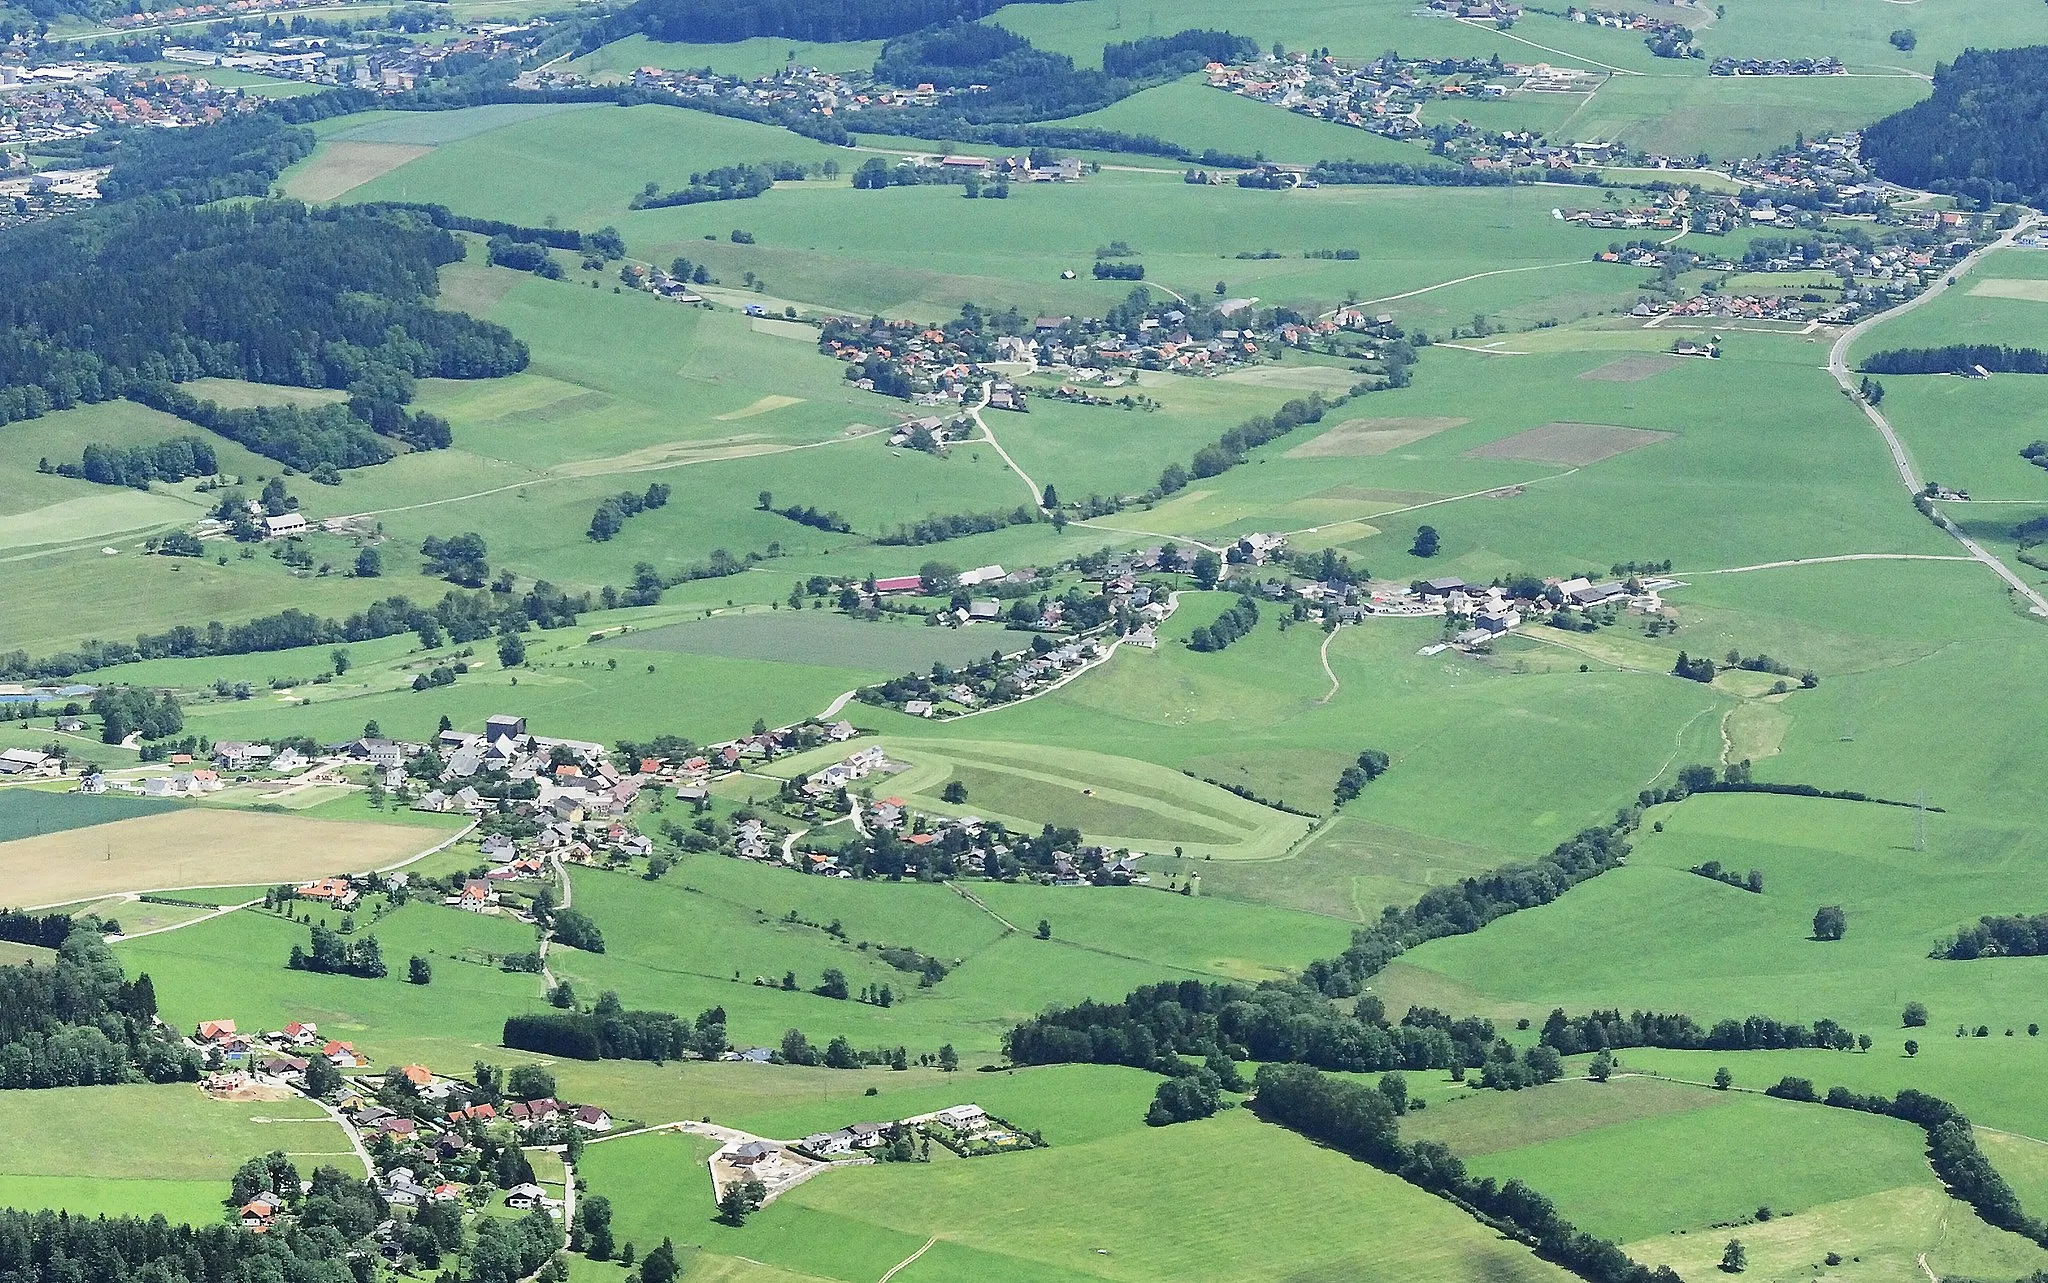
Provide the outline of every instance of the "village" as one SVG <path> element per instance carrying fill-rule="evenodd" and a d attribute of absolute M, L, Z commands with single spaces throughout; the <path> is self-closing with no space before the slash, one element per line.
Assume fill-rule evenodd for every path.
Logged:
<path fill-rule="evenodd" d="M 933 1142 L 965 1159 L 1044 1147 L 1044 1139 L 966 1102 L 886 1122 L 858 1121 L 793 1140 L 777 1140 L 695 1119 L 648 1125 L 555 1097 L 554 1075 L 541 1065 L 523 1064 L 506 1069 L 479 1063 L 472 1080 L 440 1075 L 417 1063 L 377 1067 L 350 1042 L 330 1039 L 311 1021 L 293 1021 L 276 1030 L 241 1032 L 232 1018 L 201 1021 L 184 1042 L 205 1066 L 199 1088 L 219 1100 L 258 1100 L 300 1095 L 316 1103 L 346 1134 L 387 1214 L 372 1236 L 385 1258 L 397 1264 L 433 1266 L 433 1241 L 416 1233 L 421 1224 L 509 1212 L 539 1212 L 564 1223 L 575 1218 L 576 1164 L 589 1144 L 670 1130 L 708 1136 L 720 1142 L 705 1164 L 714 1202 L 739 1187 L 753 1210 L 831 1168 L 895 1161 L 928 1161 Z M 291 1221 L 298 1191 L 241 1187 L 238 1178 L 232 1215 L 250 1233 L 271 1233 Z M 779 1051 L 753 1047 L 716 1056 L 735 1063 L 783 1064 Z"/>

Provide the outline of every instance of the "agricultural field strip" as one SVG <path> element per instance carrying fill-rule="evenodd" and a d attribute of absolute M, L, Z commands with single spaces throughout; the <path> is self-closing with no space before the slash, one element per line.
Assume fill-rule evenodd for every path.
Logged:
<path fill-rule="evenodd" d="M 450 496 L 386 508 L 343 515 L 337 520 L 351 520 L 419 510 L 477 499 L 555 481 L 580 480 L 592 475 L 613 475 L 609 474 L 568 472 L 559 467 L 541 470 L 529 479 L 462 495 Z M 872 429 L 856 434 L 849 434 L 821 441 L 769 447 L 738 456 L 725 455 L 695 459 L 670 460 L 620 470 L 624 472 L 660 471 L 699 464 L 724 462 L 736 457 L 753 458 L 854 442 L 881 433 L 885 429 Z"/>
<path fill-rule="evenodd" d="M 475 819 L 462 829 L 434 846 L 402 860 L 369 871 L 377 873 L 386 873 L 396 871 L 445 850 L 473 832 L 481 821 Z M 120 897 L 132 899 L 143 894 L 170 894 L 181 891 L 240 888 L 250 884 L 246 881 L 224 883 L 194 884 L 132 892 L 117 892 L 96 898 L 104 900 Z M 25 911 L 48 911 L 80 903 L 76 898 L 42 905 L 26 906 Z M 261 899 L 230 906 L 222 906 L 222 912 L 259 903 Z M 213 913 L 193 921 L 206 921 L 221 915 Z M 157 932 L 139 933 L 130 939 Z"/>
<path fill-rule="evenodd" d="M 1850 379 L 1847 357 L 1852 342 L 1888 319 L 1898 318 L 1944 293 L 1990 251 L 2009 247 L 2038 224 L 2040 216 L 2029 214 L 1990 244 L 1978 247 L 1929 288 L 1893 308 L 1870 317 L 1848 328 L 1838 337 L 1829 354 L 1827 369 L 1844 393 L 1853 397 L 1884 439 L 1902 483 L 1910 496 L 1921 492 L 1921 482 L 1904 445 L 1879 407 L 1857 397 Z M 1961 530 L 1938 508 L 1935 513 L 1938 524 L 2031 604 L 2031 613 L 2048 619 L 2048 599 L 2013 572 L 2003 561 Z"/>

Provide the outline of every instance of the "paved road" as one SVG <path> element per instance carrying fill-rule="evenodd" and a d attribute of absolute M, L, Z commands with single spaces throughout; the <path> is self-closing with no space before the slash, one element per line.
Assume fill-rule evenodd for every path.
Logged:
<path fill-rule="evenodd" d="M 1878 324 L 1903 315 L 1943 294 L 1985 254 L 1995 249 L 2008 247 L 2037 223 L 2038 217 L 2026 217 L 1989 245 L 1972 252 L 1929 289 L 1894 308 L 1862 320 L 1842 333 L 1831 349 L 1827 369 L 1844 392 L 1852 396 L 1885 441 L 1902 484 L 1910 495 L 1920 495 L 1924 485 L 1906 448 L 1881 410 L 1859 398 L 1851 381 L 1847 357 L 1853 343 Z M 1963 532 L 1938 508 L 1932 518 L 1978 560 L 1996 573 L 2029 602 L 2032 613 L 2048 619 L 2048 599 L 2023 580 L 1993 554 Z"/>

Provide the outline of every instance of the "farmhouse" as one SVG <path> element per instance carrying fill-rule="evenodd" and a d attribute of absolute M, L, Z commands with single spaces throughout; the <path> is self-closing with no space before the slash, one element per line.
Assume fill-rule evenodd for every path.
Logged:
<path fill-rule="evenodd" d="M 303 514 L 296 512 L 289 512 L 275 516 L 267 516 L 262 520 L 265 538 L 282 538 L 305 533 L 309 525 Z"/>

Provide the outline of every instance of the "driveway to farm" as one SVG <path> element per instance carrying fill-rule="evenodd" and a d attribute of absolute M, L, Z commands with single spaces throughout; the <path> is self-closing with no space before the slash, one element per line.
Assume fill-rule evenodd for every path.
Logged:
<path fill-rule="evenodd" d="M 1854 341 L 1884 321 L 1901 316 L 1947 291 L 1988 251 L 2010 247 L 2019 236 L 2031 230 L 2040 219 L 2032 215 L 2021 220 L 1991 244 L 1975 250 L 1927 290 L 1896 307 L 1864 319 L 1843 332 L 1831 348 L 1827 369 L 1845 394 L 1853 398 L 1884 439 L 1902 483 L 1909 495 L 1918 496 L 1924 488 L 1905 446 L 1881 410 L 1859 396 L 1851 382 L 1847 356 Z M 1933 509 L 1933 520 L 1967 549 L 1972 558 L 1991 568 L 2014 590 L 2030 602 L 2031 613 L 2048 619 L 2048 599 L 2019 577 L 1996 556 L 1963 532 L 1938 508 Z"/>
<path fill-rule="evenodd" d="M 1031 492 L 1031 501 L 1034 508 L 1042 510 L 1043 492 L 1006 451 L 982 416 L 982 411 L 988 406 L 993 385 L 984 383 L 981 392 L 981 401 L 969 410 L 970 415 L 983 432 L 987 441 L 1004 461 L 1023 481 Z"/>

